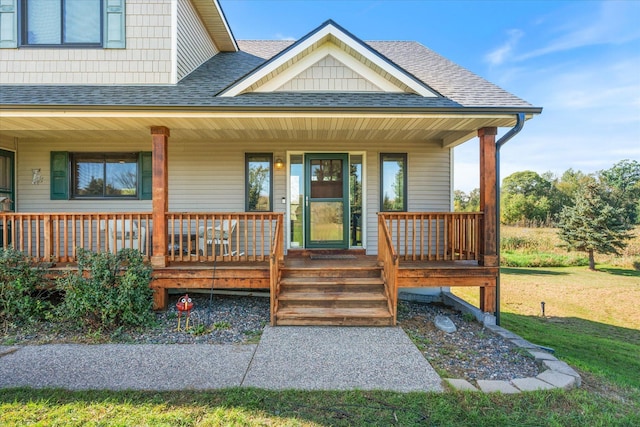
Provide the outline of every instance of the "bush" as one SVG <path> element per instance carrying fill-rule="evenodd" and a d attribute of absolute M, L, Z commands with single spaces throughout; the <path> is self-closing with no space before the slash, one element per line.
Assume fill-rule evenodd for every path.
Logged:
<path fill-rule="evenodd" d="M 152 308 L 152 291 L 149 287 L 151 276 L 151 268 L 143 262 L 140 252 L 132 249 L 124 249 L 116 254 L 108 253 L 95 253 L 78 248 L 78 270 L 59 280 L 59 284 L 65 292 L 61 315 L 70 320 L 102 330 L 111 330 L 120 327 L 150 326 L 154 319 Z"/>
<path fill-rule="evenodd" d="M 0 320 L 5 326 L 10 322 L 27 322 L 31 323 L 43 319 L 52 312 L 52 306 L 49 300 L 50 295 L 42 268 L 32 263 L 30 258 L 23 253 L 12 248 L 0 249 Z"/>

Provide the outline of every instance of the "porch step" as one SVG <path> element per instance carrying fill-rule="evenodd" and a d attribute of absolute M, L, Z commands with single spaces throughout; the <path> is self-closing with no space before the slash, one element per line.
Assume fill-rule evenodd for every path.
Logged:
<path fill-rule="evenodd" d="M 389 310 L 381 268 L 376 265 L 370 266 L 354 266 L 345 261 L 322 267 L 304 266 L 283 268 L 279 286 L 279 293 L 276 297 L 277 302 L 275 316 L 277 325 L 339 325 L 370 326 L 393 325 L 393 317 Z"/>
<path fill-rule="evenodd" d="M 393 319 L 388 310 L 379 308 L 322 308 L 300 307 L 298 308 L 287 308 L 279 309 L 276 315 L 276 325 L 299 326 L 313 325 L 316 326 L 393 326 Z"/>

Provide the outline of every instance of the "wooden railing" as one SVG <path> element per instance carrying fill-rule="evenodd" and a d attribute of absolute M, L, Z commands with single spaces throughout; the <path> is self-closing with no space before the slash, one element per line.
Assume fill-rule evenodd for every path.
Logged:
<path fill-rule="evenodd" d="M 94 252 L 114 252 L 123 248 L 132 248 L 141 251 L 145 257 L 149 257 L 151 245 L 151 213 L 0 213 L 0 248 L 12 247 L 41 262 L 74 262 L 76 258 L 76 250 L 80 248 Z"/>
<path fill-rule="evenodd" d="M 151 213 L 129 212 L 125 213 L 0 213 L 0 247 L 13 247 L 40 262 L 75 262 L 78 248 L 96 252 L 116 252 L 123 248 L 137 249 L 148 259 L 153 253 L 153 225 Z M 283 222 L 282 214 L 272 213 L 166 213 L 168 235 L 166 239 L 168 245 L 166 253 L 169 261 L 268 261 L 273 250 L 277 222 Z M 284 234 L 281 225 L 280 234 Z"/>
<path fill-rule="evenodd" d="M 283 215 L 278 215 L 270 257 L 270 317 L 271 325 L 275 326 L 276 322 L 277 304 L 277 297 L 279 293 L 280 274 L 280 270 L 284 262 L 284 244 Z"/>
<path fill-rule="evenodd" d="M 463 213 L 450 213 L 414 212 L 392 213 L 386 212 L 380 214 L 379 218 L 387 225 L 391 240 L 401 260 L 479 260 L 482 243 L 482 226 L 483 212 Z"/>
<path fill-rule="evenodd" d="M 383 275 L 385 286 L 385 290 L 388 297 L 388 308 L 393 317 L 393 324 L 396 325 L 397 315 L 397 300 L 398 296 L 397 279 L 397 272 L 399 264 L 398 256 L 394 248 L 390 233 L 383 215 L 379 213 L 378 222 L 378 262 L 382 264 L 383 268 Z"/>
<path fill-rule="evenodd" d="M 282 221 L 282 213 L 180 213 L 170 212 L 165 215 L 167 222 L 168 261 L 268 261 L 271 254 L 278 221 Z"/>

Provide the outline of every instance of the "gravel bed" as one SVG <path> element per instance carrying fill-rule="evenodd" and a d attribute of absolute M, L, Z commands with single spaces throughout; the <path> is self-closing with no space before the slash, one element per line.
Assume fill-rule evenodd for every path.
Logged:
<path fill-rule="evenodd" d="M 516 378 L 536 377 L 540 371 L 535 359 L 526 351 L 487 329 L 473 317 L 466 316 L 452 308 L 442 305 L 400 301 L 398 308 L 398 323 L 404 329 L 427 359 L 442 376 L 465 379 L 471 382 L 478 380 L 510 380 Z M 451 319 L 457 329 L 454 333 L 447 333 L 437 328 L 433 322 L 437 315 L 443 315 Z"/>
<path fill-rule="evenodd" d="M 217 295 L 191 294 L 195 307 L 190 316 L 191 331 L 177 331 L 177 311 L 175 305 L 179 295 L 170 295 L 168 311 L 156 313 L 156 326 L 141 331 L 131 330 L 107 333 L 79 331 L 60 323 L 48 323 L 20 328 L 9 328 L 2 336 L 0 343 L 6 345 L 21 345 L 55 343 L 102 343 L 171 344 L 181 343 L 226 344 L 257 343 L 264 327 L 269 321 L 269 298 L 260 296 L 241 296 Z M 446 306 L 403 301 L 399 301 L 398 312 L 398 323 L 404 329 L 427 359 L 442 376 L 454 378 L 463 378 L 471 382 L 479 379 L 504 380 L 536 376 L 539 372 L 538 366 L 530 355 L 510 342 L 486 329 L 479 323 Z M 447 315 L 457 327 L 457 332 L 446 333 L 436 328 L 433 322 L 436 315 Z M 184 327 L 184 315 L 181 322 Z"/>

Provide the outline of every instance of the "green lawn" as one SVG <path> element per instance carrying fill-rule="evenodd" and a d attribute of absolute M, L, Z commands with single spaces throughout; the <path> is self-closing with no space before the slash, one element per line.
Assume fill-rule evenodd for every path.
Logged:
<path fill-rule="evenodd" d="M 50 425 L 223 426 L 267 425 L 272 426 L 391 426 L 495 426 L 499 425 L 528 426 L 552 425 L 565 426 L 632 426 L 640 422 L 640 406 L 629 397 L 622 401 L 585 390 L 540 392 L 511 395 L 454 392 L 437 394 L 351 391 L 347 392 L 311 392 L 289 391 L 281 392 L 236 388 L 213 392 L 69 392 L 58 390 L 32 390 L 20 389 L 4 390 L 0 395 L 0 411 L 3 425 L 23 425 L 27 424 Z"/>
<path fill-rule="evenodd" d="M 558 357 L 575 367 L 583 375 L 583 385 L 580 389 L 531 392 L 515 395 L 451 392 L 444 393 L 340 392 L 271 391 L 236 388 L 212 392 L 70 392 L 59 390 L 0 389 L 0 424 L 9 426 L 36 425 L 140 425 L 225 426 L 229 425 L 310 426 L 387 426 L 391 425 L 412 426 L 633 426 L 640 425 L 640 290 L 640 272 L 614 267 L 591 273 L 584 267 L 565 268 L 506 268 L 502 276 L 502 325 L 533 342 L 553 347 Z M 470 300 L 477 299 L 477 290 L 461 290 Z M 547 317 L 540 317 L 540 301 L 546 301 Z"/>

